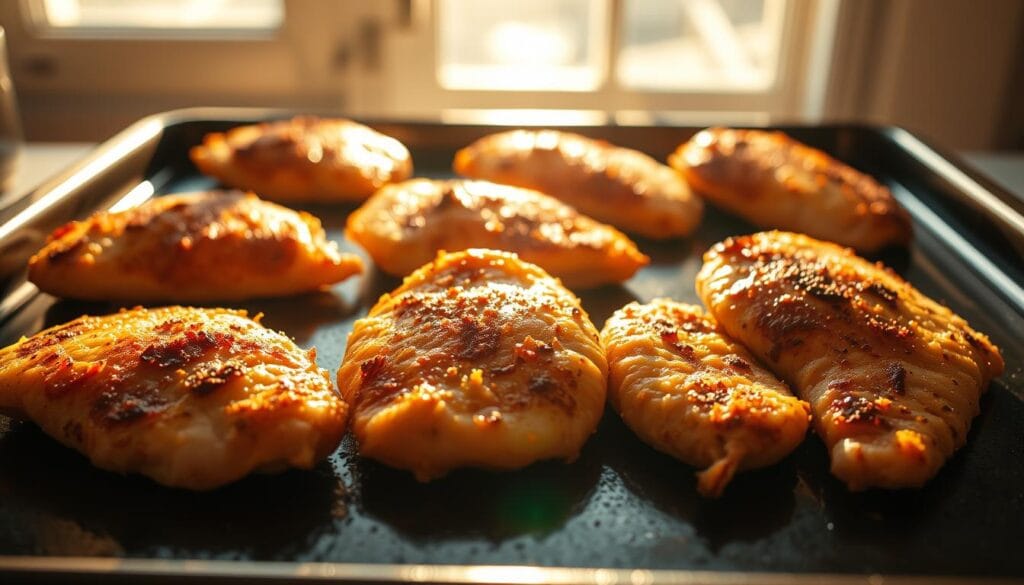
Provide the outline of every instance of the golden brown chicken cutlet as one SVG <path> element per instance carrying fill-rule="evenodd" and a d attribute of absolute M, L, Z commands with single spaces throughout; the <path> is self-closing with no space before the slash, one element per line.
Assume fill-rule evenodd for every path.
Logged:
<path fill-rule="evenodd" d="M 608 356 L 610 401 L 629 427 L 646 443 L 687 463 L 705 469 L 698 474 L 698 490 L 705 496 L 718 497 L 737 471 L 768 466 L 781 460 L 801 443 L 809 423 L 809 405 L 793 396 L 785 384 L 758 364 L 745 348 L 725 336 L 711 317 L 698 307 L 661 298 L 646 304 L 632 303 L 613 313 L 600 334 Z"/>
<path fill-rule="evenodd" d="M 362 201 L 383 185 L 407 179 L 412 175 L 412 163 L 408 149 L 397 140 L 351 120 L 302 116 L 291 119 L 236 127 L 224 133 L 212 133 L 205 136 L 202 145 L 191 148 L 190 157 L 200 171 L 231 187 L 253 191 L 265 198 L 283 202 L 321 203 Z"/>
<path fill-rule="evenodd" d="M 293 211 L 239 191 L 213 191 L 157 197 L 124 212 L 98 212 L 84 221 L 74 221 L 56 230 L 43 248 L 29 260 L 29 279 L 45 292 L 62 297 L 86 300 L 196 302 L 233 301 L 259 297 L 282 296 L 317 290 L 363 271 L 359 256 L 340 253 L 335 243 L 327 241 L 319 220 L 307 213 Z"/>
<path fill-rule="evenodd" d="M 454 170 L 461 175 L 537 190 L 557 198 L 587 215 L 631 233 L 660 239 L 686 236 L 699 226 L 704 206 L 678 173 L 643 153 L 572 133 L 552 130 L 513 130 L 487 136 L 460 150 L 455 157 Z"/>
<path fill-rule="evenodd" d="M 811 404 L 815 427 L 831 454 L 832 472 L 853 490 L 923 486 L 965 440 L 972 420 L 979 412 L 979 399 L 991 380 L 1001 374 L 1004 364 L 998 348 L 948 308 L 928 298 L 889 269 L 857 257 L 852 250 L 794 233 L 767 232 L 724 240 L 709 251 L 696 281 L 699 294 L 724 331 L 745 345 Z"/>
<path fill-rule="evenodd" d="M 393 275 L 404 276 L 431 260 L 441 250 L 456 251 L 472 248 L 490 248 L 515 252 L 525 261 L 537 264 L 572 288 L 592 287 L 626 280 L 649 261 L 627 237 L 617 230 L 580 214 L 561 202 L 536 191 L 481 181 L 416 179 L 383 188 L 348 218 L 347 235 L 365 248 L 380 268 Z"/>
<path fill-rule="evenodd" d="M 909 242 L 912 234 L 910 216 L 894 198 L 889 190 L 870 177 L 818 150 L 800 143 L 781 132 L 712 128 L 700 132 L 677 149 L 668 162 L 683 174 L 692 187 L 704 198 L 760 227 L 790 230 L 853 247 L 862 252 L 873 252 L 890 245 L 901 245 Z"/>
<path fill-rule="evenodd" d="M 46 330 L 0 351 L 0 408 L 36 422 L 49 435 L 86 455 L 95 466 L 120 473 L 141 473 L 165 485 L 205 491 L 234 481 L 252 472 L 277 472 L 289 467 L 309 468 L 336 448 L 345 429 L 347 409 L 325 370 L 316 367 L 313 350 L 303 351 L 282 334 L 264 328 L 241 311 L 176 307 L 136 309 L 99 317 L 86 316 Z"/>
<path fill-rule="evenodd" d="M 384 295 L 365 318 L 355 323 L 338 376 L 339 387 L 353 408 L 351 425 L 362 455 L 414 473 L 419 480 L 430 480 L 462 466 L 502 470 L 516 469 L 543 459 L 573 460 L 595 429 L 604 408 L 607 368 L 597 332 L 575 296 L 544 271 L 506 252 L 475 249 L 442 255 L 412 274 L 394 292 Z"/>

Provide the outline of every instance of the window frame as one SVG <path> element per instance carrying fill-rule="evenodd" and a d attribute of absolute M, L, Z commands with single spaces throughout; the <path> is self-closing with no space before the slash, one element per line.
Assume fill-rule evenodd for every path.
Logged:
<path fill-rule="evenodd" d="M 826 8 L 844 0 L 790 0 L 786 6 L 785 43 L 781 46 L 776 83 L 766 92 L 633 90 L 619 86 L 616 76 L 623 0 L 594 0 L 607 2 L 605 76 L 595 91 L 450 90 L 441 87 L 437 74 L 437 0 L 398 0 L 394 2 L 364 2 L 360 0 L 284 0 L 283 23 L 274 34 L 157 38 L 96 38 L 92 36 L 49 36 L 33 24 L 31 12 L 35 0 L 0 1 L 0 22 L 6 23 L 12 72 L 19 95 L 27 135 L 40 139 L 98 139 L 147 114 L 189 106 L 271 106 L 309 111 L 342 111 L 354 117 L 422 118 L 473 121 L 465 116 L 481 109 L 518 111 L 555 109 L 587 112 L 577 119 L 592 122 L 706 124 L 754 124 L 805 119 L 809 103 L 821 103 L 832 55 L 814 57 L 824 74 L 813 76 L 809 47 L 815 46 L 812 33 Z"/>
<path fill-rule="evenodd" d="M 506 110 L 555 108 L 603 112 L 613 117 L 616 112 L 691 112 L 696 118 L 720 112 L 732 119 L 794 119 L 802 117 L 807 102 L 820 102 L 820 95 L 825 89 L 825 76 L 810 74 L 809 66 L 827 67 L 830 61 L 811 60 L 809 47 L 819 45 L 817 34 L 831 34 L 834 29 L 819 30 L 822 15 L 834 14 L 833 6 L 840 0 L 789 0 L 784 7 L 782 45 L 779 52 L 776 77 L 772 85 L 764 90 L 688 90 L 630 89 L 620 85 L 616 74 L 621 36 L 623 0 L 596 0 L 608 3 L 607 35 L 610 40 L 605 53 L 605 75 L 595 90 L 588 92 L 574 91 L 449 89 L 442 87 L 436 73 L 439 64 L 436 50 L 439 30 L 438 3 L 432 0 L 413 0 L 413 25 L 404 38 L 390 44 L 388 66 L 383 68 L 381 84 L 392 89 L 385 101 L 379 96 L 355 95 L 355 109 L 379 113 L 390 111 L 412 116 L 423 116 L 438 112 L 452 111 L 459 112 L 478 108 Z M 430 67 L 411 66 L 413 50 L 425 50 L 430 47 Z"/>
<path fill-rule="evenodd" d="M 322 81 L 334 81 L 329 61 L 317 53 L 308 41 L 310 30 L 319 41 L 334 39 L 330 26 L 337 25 L 344 35 L 343 19 L 316 19 L 317 12 L 331 13 L 329 0 L 285 0 L 281 26 L 275 31 L 259 35 L 227 33 L 194 36 L 180 35 L 145 37 L 134 35 L 100 36 L 96 34 L 51 34 L 53 29 L 40 22 L 41 3 L 36 0 L 21 0 L 0 5 L 0 17 L 8 23 L 12 68 L 19 91 L 53 93 L 76 92 L 84 96 L 107 95 L 143 97 L 171 94 L 205 97 L 310 95 L 339 94 Z"/>

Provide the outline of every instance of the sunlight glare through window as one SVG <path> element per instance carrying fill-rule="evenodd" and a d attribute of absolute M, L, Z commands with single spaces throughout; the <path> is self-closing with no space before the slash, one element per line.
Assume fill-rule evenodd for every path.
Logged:
<path fill-rule="evenodd" d="M 604 48 L 606 41 L 607 3 L 602 0 L 518 0 L 512 3 L 502 0 L 440 0 L 438 4 L 438 32 L 439 46 L 438 77 L 442 86 L 449 89 L 524 90 L 555 90 L 584 91 L 596 89 L 605 75 Z"/>
<path fill-rule="evenodd" d="M 617 66 L 617 78 L 623 86 L 632 89 L 663 90 L 715 90 L 756 91 L 768 89 L 775 81 L 779 58 L 786 0 L 625 0 L 621 38 L 622 46 Z"/>
<path fill-rule="evenodd" d="M 42 0 L 42 14 L 47 25 L 53 29 L 66 31 L 81 30 L 153 29 L 210 30 L 270 30 L 278 28 L 283 20 L 283 0 Z"/>

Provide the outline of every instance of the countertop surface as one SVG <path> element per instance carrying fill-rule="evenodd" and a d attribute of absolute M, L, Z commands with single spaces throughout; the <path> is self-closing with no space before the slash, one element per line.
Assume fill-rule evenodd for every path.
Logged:
<path fill-rule="evenodd" d="M 90 143 L 29 143 L 22 148 L 13 179 L 8 190 L 0 194 L 0 209 L 34 190 L 43 182 L 78 161 L 90 152 L 98 144 Z"/>

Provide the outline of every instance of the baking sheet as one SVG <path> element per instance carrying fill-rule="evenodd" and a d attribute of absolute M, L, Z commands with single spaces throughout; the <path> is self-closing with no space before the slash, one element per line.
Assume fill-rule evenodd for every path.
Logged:
<path fill-rule="evenodd" d="M 992 219 L 957 174 L 936 172 L 930 152 L 1000 202 L 1004 197 L 901 131 L 863 127 L 786 128 L 796 137 L 826 150 L 889 185 L 915 218 L 915 242 L 908 251 L 891 251 L 880 258 L 926 293 L 946 303 L 1002 347 L 1008 371 L 990 387 L 965 447 L 921 490 L 852 494 L 828 473 L 828 453 L 813 434 L 778 467 L 738 475 L 720 500 L 705 500 L 696 495 L 694 469 L 654 451 L 635 438 L 610 409 L 576 463 L 543 462 L 513 474 L 463 470 L 426 485 L 407 474 L 356 457 L 350 436 L 329 460 L 310 472 L 292 471 L 276 476 L 254 476 L 209 494 L 166 489 L 142 477 L 124 477 L 92 468 L 84 457 L 63 447 L 30 424 L 0 418 L 0 570 L 45 577 L 79 566 L 46 564 L 51 557 L 119 557 L 167 560 L 278 561 L 288 568 L 326 562 L 336 577 L 366 579 L 355 563 L 393 569 L 413 565 L 520 566 L 646 569 L 655 581 L 673 576 L 900 575 L 1023 576 L 1024 464 L 1024 300 L 1012 286 L 1021 281 L 1012 216 Z M 36 194 L 33 217 L 20 216 L 19 232 L 45 234 L 45 226 L 125 198 L 209 188 L 215 183 L 198 175 L 184 153 L 206 133 L 265 116 L 261 112 L 192 112 L 158 118 L 135 143 L 91 170 L 98 175 L 42 206 L 53 185 Z M 266 315 L 264 323 L 289 333 L 302 347 L 317 346 L 319 365 L 336 372 L 352 323 L 399 280 L 371 271 L 327 292 L 239 305 Z M 637 241 L 653 262 L 627 283 L 582 293 L 583 304 L 598 327 L 623 303 L 663 296 L 699 303 L 692 284 L 704 249 L 726 236 L 756 231 L 752 226 L 711 208 L 695 236 L 671 242 Z M 0 314 L 0 344 L 83 314 L 113 312 L 117 305 L 56 301 L 46 295 L 26 295 L 17 274 L 6 282 L 8 312 Z M 387 123 L 377 125 L 410 145 L 419 176 L 445 177 L 453 150 L 497 127 Z M 575 129 L 643 149 L 660 158 L 696 129 L 621 127 Z M 366 254 L 343 239 L 344 219 L 352 207 L 306 207 L 323 220 L 331 238 L 367 259 Z M 531 574 L 511 571 L 504 580 L 527 581 Z M 170 574 L 190 574 L 187 564 L 171 564 Z M 0 230 L 0 249 L 10 259 L 9 240 Z M 273 565 L 266 565 L 268 578 L 283 578 Z M 262 566 L 243 564 L 247 575 Z M 15 292 L 27 297 L 13 304 Z"/>

